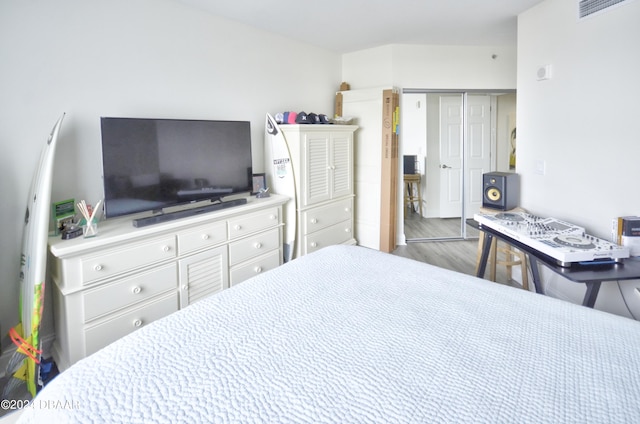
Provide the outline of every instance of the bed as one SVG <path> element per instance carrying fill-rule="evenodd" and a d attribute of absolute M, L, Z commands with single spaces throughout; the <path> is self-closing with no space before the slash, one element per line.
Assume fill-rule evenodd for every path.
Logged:
<path fill-rule="evenodd" d="M 20 417 L 20 422 L 183 423 L 464 423 L 524 422 L 547 423 L 640 423 L 640 322 L 361 247 L 332 246 L 303 257 L 201 301 L 132 333 L 70 367 L 47 385 Z"/>

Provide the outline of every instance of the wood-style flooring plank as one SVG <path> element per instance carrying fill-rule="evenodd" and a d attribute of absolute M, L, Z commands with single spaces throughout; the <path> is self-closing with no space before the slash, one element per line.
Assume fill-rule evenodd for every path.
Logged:
<path fill-rule="evenodd" d="M 439 237 L 460 237 L 461 233 L 460 226 L 460 218 L 420 218 L 418 214 L 405 209 L 405 235 L 408 241 L 407 245 L 397 247 L 392 254 L 413 259 L 469 275 L 475 275 L 476 262 L 478 245 L 477 239 L 478 231 L 467 226 L 467 237 L 472 239 L 463 240 L 431 241 L 410 242 L 411 239 L 415 239 Z M 498 266 L 496 278 L 498 283 L 518 286 L 518 283 L 508 280 L 505 266 Z"/>

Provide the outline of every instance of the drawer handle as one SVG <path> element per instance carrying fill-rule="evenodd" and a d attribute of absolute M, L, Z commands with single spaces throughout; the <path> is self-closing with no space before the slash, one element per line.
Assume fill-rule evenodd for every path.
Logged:
<path fill-rule="evenodd" d="M 345 228 L 345 232 L 350 233 L 351 231 L 351 229 L 349 228 Z"/>
<path fill-rule="evenodd" d="M 236 224 L 234 227 L 235 230 L 241 230 L 242 226 L 241 228 L 241 225 Z"/>
<path fill-rule="evenodd" d="M 182 290 L 184 291 L 188 290 L 188 285 L 184 284 L 186 285 L 182 285 Z"/>
<path fill-rule="evenodd" d="M 142 290 L 142 288 L 138 286 L 136 286 L 132 288 L 132 293 L 135 294 L 139 294 Z"/>
<path fill-rule="evenodd" d="M 274 220 L 278 217 L 274 214 L 272 214 L 268 217 L 272 220 Z"/>
<path fill-rule="evenodd" d="M 143 323 L 141 319 L 137 319 L 133 321 L 133 326 L 136 327 L 141 327 Z"/>
<path fill-rule="evenodd" d="M 95 271 L 101 271 L 103 268 L 103 266 L 99 264 L 97 265 L 95 265 L 94 268 Z"/>
<path fill-rule="evenodd" d="M 309 221 L 313 224 L 315 224 L 319 221 L 315 218 L 313 218 Z"/>
<path fill-rule="evenodd" d="M 262 247 L 262 243 L 258 242 L 257 241 L 254 245 L 254 246 L 256 249 L 260 249 Z"/>
<path fill-rule="evenodd" d="M 348 207 L 346 207 L 345 210 L 345 212 L 350 212 L 350 208 Z"/>
<path fill-rule="evenodd" d="M 262 267 L 258 266 L 257 265 L 254 269 L 255 273 L 261 273 L 262 271 Z"/>
<path fill-rule="evenodd" d="M 203 240 L 207 240 L 211 237 L 207 234 L 204 234 L 201 236 Z"/>
<path fill-rule="evenodd" d="M 317 247 L 317 243 L 315 242 L 313 242 L 309 245 L 311 245 L 311 247 Z"/>
<path fill-rule="evenodd" d="M 171 249 L 171 247 L 166 245 L 164 246 L 163 246 L 162 250 L 165 252 L 169 252 Z"/>

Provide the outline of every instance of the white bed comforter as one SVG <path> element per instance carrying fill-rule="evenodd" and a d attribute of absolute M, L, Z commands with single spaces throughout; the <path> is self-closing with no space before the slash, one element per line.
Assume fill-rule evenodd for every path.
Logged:
<path fill-rule="evenodd" d="M 209 298 L 143 328 L 71 367 L 46 386 L 21 417 L 22 423 L 126 423 L 254 423 L 496 423 L 640 423 L 640 323 L 627 319 L 360 247 L 335 246 L 308 255 Z"/>

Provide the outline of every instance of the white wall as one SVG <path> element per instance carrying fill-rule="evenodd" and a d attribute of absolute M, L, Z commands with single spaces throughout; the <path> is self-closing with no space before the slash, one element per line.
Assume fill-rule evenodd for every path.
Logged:
<path fill-rule="evenodd" d="M 390 45 L 387 45 L 378 47 L 350 53 L 342 55 L 342 80 L 349 83 L 352 90 L 391 86 L 393 82 L 393 63 L 392 59 L 394 46 Z"/>
<path fill-rule="evenodd" d="M 548 0 L 518 16 L 517 143 L 518 147 L 516 171 L 521 175 L 521 198 L 523 207 L 538 214 L 560 218 L 586 227 L 589 233 L 608 238 L 612 218 L 621 215 L 640 215 L 640 197 L 637 185 L 640 180 L 640 133 L 637 128 L 640 93 L 640 51 L 638 45 L 640 38 L 640 2 L 632 1 L 585 20 L 577 20 L 578 1 L 574 0 Z M 562 297 L 579 298 L 584 294 L 584 287 L 553 277 L 547 287 Z M 610 309 L 602 304 L 608 291 L 614 294 L 619 289 L 615 283 L 605 284 L 595 306 Z M 539 65 L 552 65 L 551 79 L 542 81 L 535 80 Z M 535 172 L 537 161 L 544 161 L 546 172 L 543 176 Z"/>
<path fill-rule="evenodd" d="M 387 45 L 344 55 L 342 69 L 343 80 L 351 84 L 351 89 L 357 89 L 392 85 L 400 88 L 427 89 L 516 89 L 516 46 L 432 46 L 410 45 Z"/>
<path fill-rule="evenodd" d="M 597 236 L 609 237 L 611 218 L 621 215 L 640 214 L 640 199 L 634 186 L 640 179 L 640 133 L 637 128 L 640 94 L 640 55 L 638 45 L 640 38 L 640 2 L 633 2 L 585 20 L 577 21 L 576 0 L 548 0 L 519 16 L 518 47 L 518 154 L 517 171 L 521 174 L 523 207 L 538 213 L 568 220 L 585 227 Z M 536 71 L 543 63 L 552 65 L 552 79 L 536 81 Z M 546 175 L 535 174 L 536 161 L 545 161 Z"/>
<path fill-rule="evenodd" d="M 3 336 L 18 320 L 18 276 L 22 226 L 28 188 L 40 151 L 54 123 L 63 112 L 67 113 L 60 137 L 52 199 L 77 198 L 93 203 L 102 197 L 99 116 L 251 120 L 256 173 L 262 170 L 262 151 L 265 114 L 289 110 L 332 114 L 334 94 L 341 80 L 341 59 L 338 54 L 305 45 L 222 19 L 174 1 L 156 0 L 89 2 L 81 0 L 32 1 L 4 0 L 0 6 L 0 146 L 3 152 L 0 156 L 0 222 L 4 223 L 0 244 L 0 320 Z"/>

